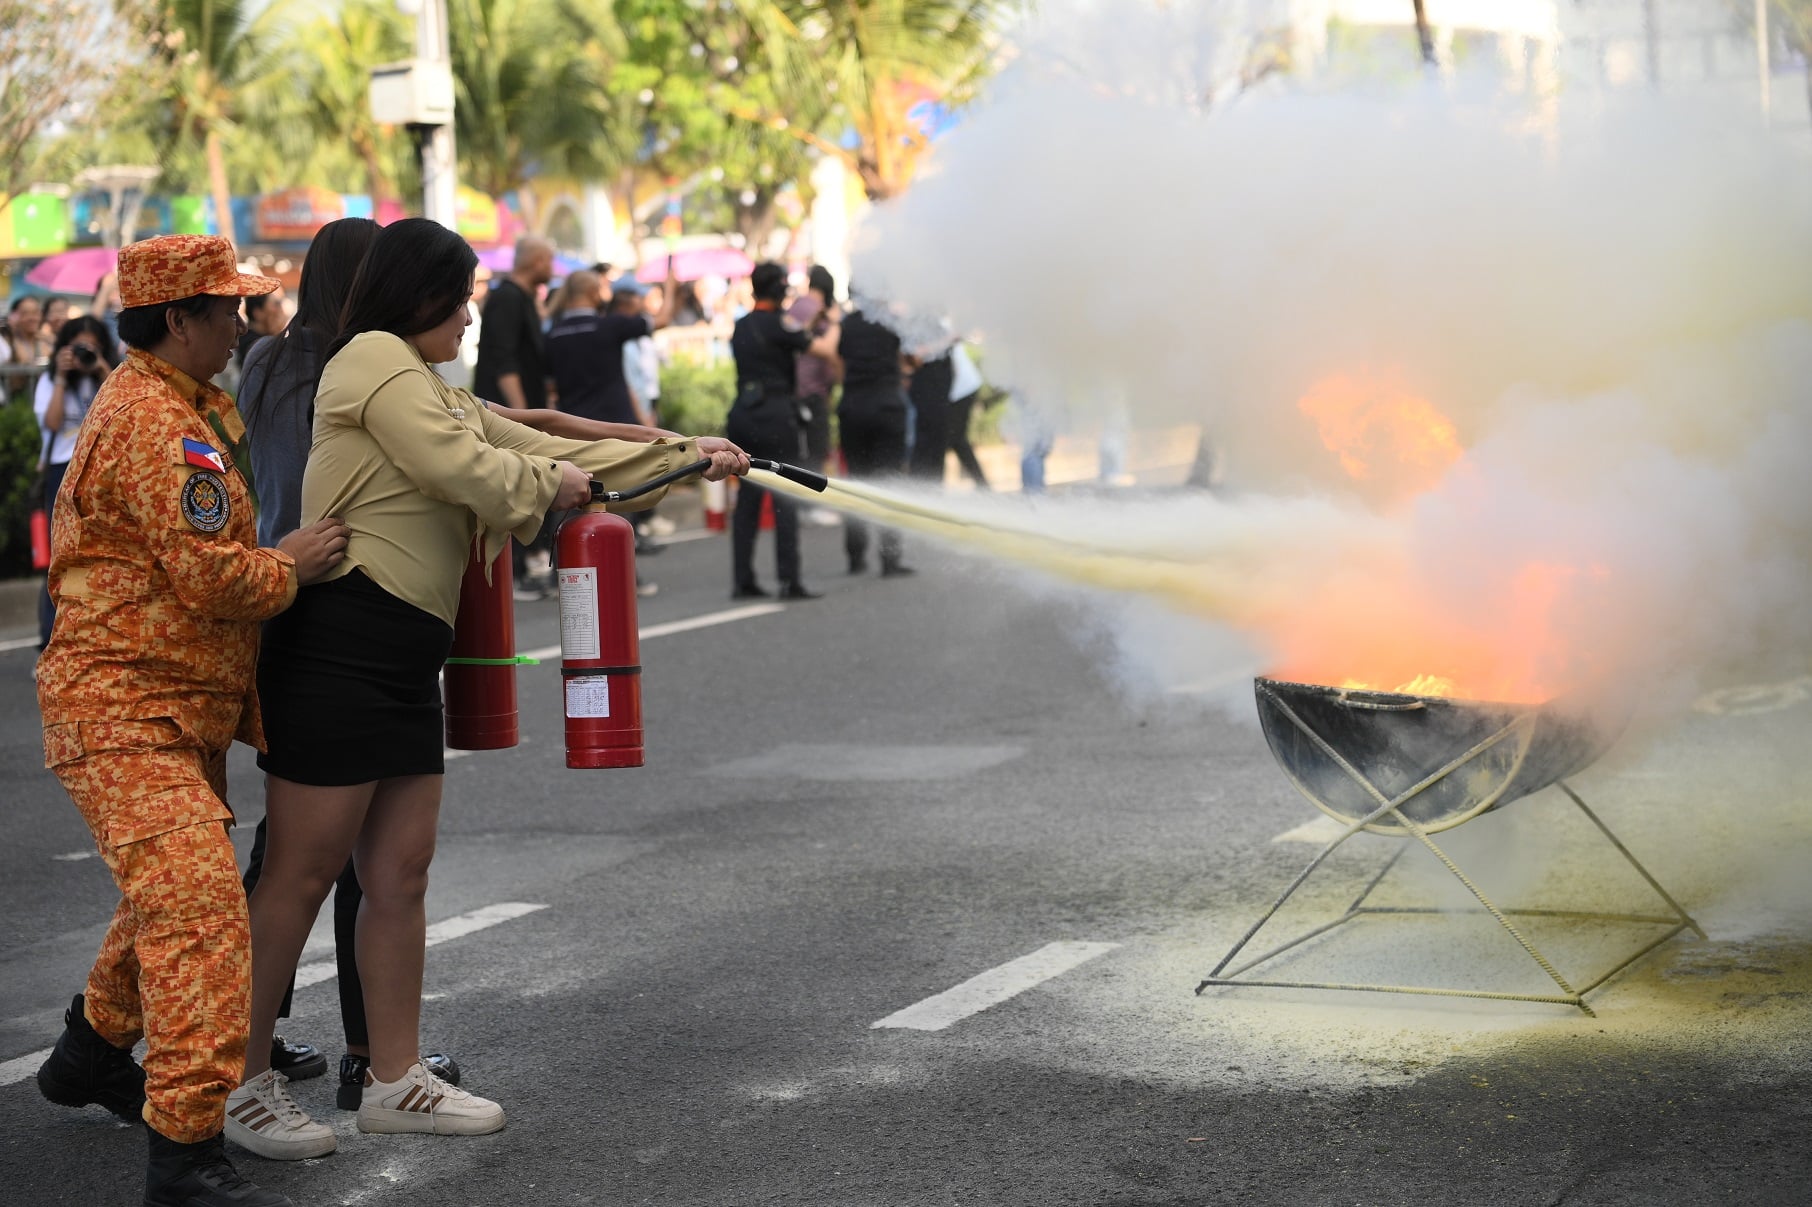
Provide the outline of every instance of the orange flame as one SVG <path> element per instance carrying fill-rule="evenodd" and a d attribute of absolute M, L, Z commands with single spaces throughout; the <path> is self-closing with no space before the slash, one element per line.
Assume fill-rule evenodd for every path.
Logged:
<path fill-rule="evenodd" d="M 1400 550 L 1386 556 L 1390 563 L 1334 566 L 1316 591 L 1270 619 L 1280 665 L 1274 673 L 1285 679 L 1404 694 L 1529 703 L 1547 700 L 1576 684 L 1582 661 L 1566 640 L 1565 617 L 1576 595 L 1607 575 L 1605 568 L 1535 560 L 1507 568 L 1502 581 L 1465 604 L 1443 599 L 1421 585 L 1409 554 Z M 1354 480 L 1386 483 L 1408 498 L 1433 487 L 1465 457 L 1454 424 L 1428 401 L 1380 381 L 1337 375 L 1319 382 L 1299 401 L 1300 410 L 1314 421 L 1322 440 Z"/>
<path fill-rule="evenodd" d="M 1408 493 L 1417 493 L 1432 486 L 1464 454 L 1454 424 L 1428 401 L 1389 384 L 1336 374 L 1317 383 L 1298 402 L 1299 409 L 1315 422 L 1321 439 L 1351 477 L 1361 482 L 1389 478 Z"/>

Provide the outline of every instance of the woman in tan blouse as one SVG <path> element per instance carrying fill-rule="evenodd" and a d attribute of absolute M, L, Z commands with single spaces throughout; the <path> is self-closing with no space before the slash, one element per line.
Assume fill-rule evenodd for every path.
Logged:
<path fill-rule="evenodd" d="M 254 967 L 252 1026 L 245 1082 L 228 1101 L 228 1137 L 268 1158 L 301 1160 L 334 1150 L 334 1133 L 299 1110 L 267 1062 L 277 1011 L 320 903 L 351 856 L 365 893 L 356 932 L 372 1060 L 356 1123 L 361 1131 L 483 1135 L 505 1125 L 501 1106 L 443 1082 L 419 1062 L 418 1028 L 425 931 L 424 898 L 441 794 L 444 749 L 438 675 L 451 643 L 461 578 L 476 543 L 492 561 L 510 535 L 532 540 L 547 512 L 588 503 L 593 477 L 621 490 L 703 458 L 709 480 L 747 471 L 749 459 L 729 442 L 712 437 L 638 443 L 564 440 L 500 418 L 473 395 L 445 384 L 428 366 L 455 358 L 465 329 L 476 258 L 462 238 L 429 220 L 408 218 L 380 231 L 360 268 L 316 397 L 313 444 L 303 482 L 303 516 L 340 515 L 352 534 L 334 577 L 302 592 L 282 623 L 267 627 L 258 673 L 269 749 L 258 761 L 267 774 L 268 843 L 262 874 L 251 897 Z"/>

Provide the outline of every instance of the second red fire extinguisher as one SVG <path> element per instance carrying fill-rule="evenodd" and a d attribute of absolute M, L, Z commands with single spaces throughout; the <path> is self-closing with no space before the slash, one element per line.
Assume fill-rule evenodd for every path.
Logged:
<path fill-rule="evenodd" d="M 562 679 L 566 740 L 566 765 L 570 768 L 637 767 L 644 763 L 638 621 L 635 585 L 634 532 L 629 522 L 604 510 L 606 504 L 628 500 L 702 471 L 711 464 L 707 459 L 674 471 L 635 489 L 609 493 L 593 482 L 593 504 L 563 524 L 556 539 L 557 575 L 561 605 Z M 750 462 L 821 492 L 828 483 L 822 475 L 773 461 Z"/>

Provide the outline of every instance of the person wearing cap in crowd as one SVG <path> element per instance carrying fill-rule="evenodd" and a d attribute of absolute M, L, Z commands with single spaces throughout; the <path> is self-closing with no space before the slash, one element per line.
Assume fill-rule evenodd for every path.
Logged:
<path fill-rule="evenodd" d="M 79 808 L 122 895 L 85 987 L 65 1015 L 66 1029 L 36 1076 L 43 1095 L 64 1106 L 96 1104 L 149 1126 L 146 1204 L 152 1207 L 282 1207 L 291 1201 L 244 1180 L 226 1158 L 222 1137 L 226 1099 L 241 1078 L 250 1023 L 250 942 L 245 899 L 229 837 L 224 761 L 234 739 L 263 745 L 254 681 L 260 627 L 342 559 L 349 529 L 332 516 L 298 530 L 272 550 L 257 547 L 253 492 L 239 448 L 244 430 L 231 398 L 207 382 L 226 367 L 242 332 L 239 299 L 273 291 L 276 280 L 239 272 L 231 242 L 218 236 L 158 237 L 125 247 L 119 255 L 120 334 L 130 351 L 97 393 L 71 456 L 54 514 L 50 587 L 59 613 L 37 671 L 46 760 Z M 142 1068 L 130 1055 L 141 1036 L 148 1045 Z"/>
<path fill-rule="evenodd" d="M 726 417 L 726 436 L 752 456 L 795 463 L 803 453 L 803 427 L 797 394 L 796 363 L 799 354 L 835 355 L 840 329 L 834 321 L 819 335 L 789 324 L 782 313 L 789 289 L 787 269 L 775 262 L 756 264 L 750 278 L 755 307 L 735 324 L 730 342 L 739 391 Z M 739 487 L 732 520 L 732 599 L 765 598 L 772 594 L 758 583 L 754 568 L 754 552 L 763 500 L 770 492 L 745 480 Z M 803 600 L 819 597 L 801 579 L 797 504 L 785 495 L 773 494 L 776 566 L 781 598 Z"/>

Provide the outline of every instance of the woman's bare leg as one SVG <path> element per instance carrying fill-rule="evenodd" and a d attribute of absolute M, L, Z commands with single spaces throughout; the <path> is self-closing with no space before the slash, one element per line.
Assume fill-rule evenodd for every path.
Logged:
<path fill-rule="evenodd" d="M 419 1060 L 419 1022 L 425 947 L 425 893 L 434 850 L 443 776 L 425 775 L 380 781 L 353 854 L 364 896 L 357 924 L 357 959 L 364 992 L 374 1080 L 396 1082 Z"/>
<path fill-rule="evenodd" d="M 253 982 L 251 1028 L 245 1068 L 246 1081 L 268 1070 L 272 1036 L 283 997 L 322 903 L 350 857 L 378 783 L 338 787 L 307 786 L 267 774 L 267 847 L 262 873 L 249 899 L 253 955 Z"/>

